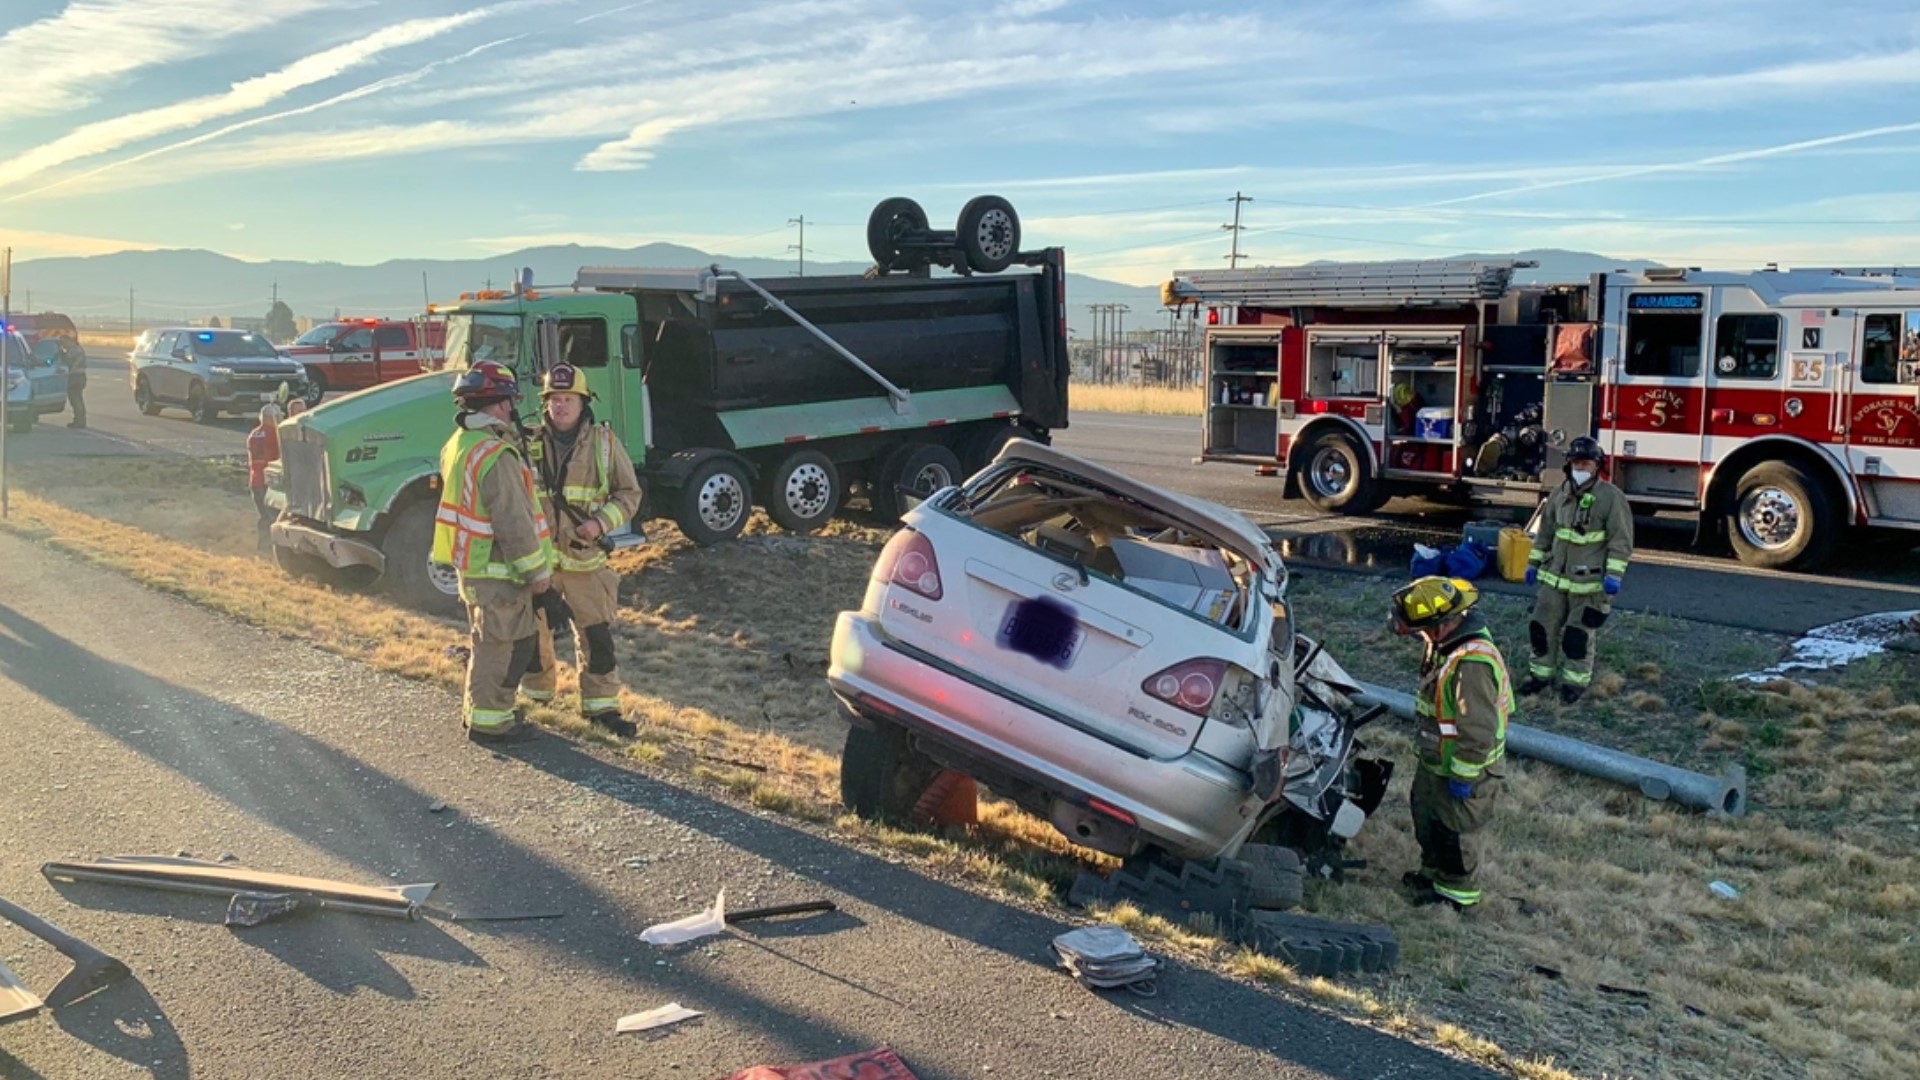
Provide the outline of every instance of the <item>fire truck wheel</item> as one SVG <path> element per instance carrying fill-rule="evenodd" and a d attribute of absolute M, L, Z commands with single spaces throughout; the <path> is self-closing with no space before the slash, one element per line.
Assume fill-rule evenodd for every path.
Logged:
<path fill-rule="evenodd" d="M 1768 461 L 1755 466 L 1739 479 L 1727 516 L 1727 533 L 1738 558 L 1745 564 L 1772 569 L 1812 570 L 1823 564 L 1832 554 L 1838 530 L 1831 499 L 1825 486 L 1800 465 L 1790 461 Z"/>
<path fill-rule="evenodd" d="M 1364 514 L 1376 509 L 1385 500 L 1378 481 L 1364 452 L 1350 436 L 1336 431 L 1327 431 L 1318 436 L 1306 448 L 1299 464 L 1299 487 L 1306 500 L 1316 509 L 1329 513 Z"/>

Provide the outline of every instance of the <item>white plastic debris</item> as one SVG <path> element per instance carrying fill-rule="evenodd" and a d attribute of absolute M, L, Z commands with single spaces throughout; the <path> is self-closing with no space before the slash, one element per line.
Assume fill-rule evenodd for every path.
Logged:
<path fill-rule="evenodd" d="M 1709 888 L 1714 895 L 1724 900 L 1738 900 L 1741 895 L 1738 889 L 1726 882 L 1717 880 L 1710 883 Z"/>
<path fill-rule="evenodd" d="M 1734 676 L 1736 682 L 1765 683 L 1788 677 L 1792 672 L 1831 670 L 1883 652 L 1889 643 L 1912 632 L 1914 619 L 1920 616 L 1920 612 L 1901 611 L 1873 614 L 1815 628 L 1794 643 L 1788 657 L 1767 669 Z"/>
<path fill-rule="evenodd" d="M 704 1015 L 697 1011 L 687 1009 L 675 1002 L 654 1009 L 620 1018 L 616 1025 L 616 1034 L 648 1031 Z"/>
<path fill-rule="evenodd" d="M 1125 988 L 1142 996 L 1153 996 L 1159 961 L 1145 953 L 1136 940 L 1123 928 L 1112 925 L 1100 925 L 1071 931 L 1054 938 L 1052 947 L 1059 965 L 1075 976 L 1082 984 L 1091 988 Z"/>
<path fill-rule="evenodd" d="M 726 927 L 724 908 L 725 891 L 723 887 L 718 893 L 712 906 L 702 912 L 673 921 L 656 924 L 645 929 L 640 936 L 641 941 L 654 945 L 674 945 L 721 933 Z"/>

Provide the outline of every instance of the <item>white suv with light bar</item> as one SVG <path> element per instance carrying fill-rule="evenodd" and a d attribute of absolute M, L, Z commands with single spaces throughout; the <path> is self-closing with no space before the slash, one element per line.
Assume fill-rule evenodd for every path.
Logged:
<path fill-rule="evenodd" d="M 1325 869 L 1383 794 L 1390 764 L 1360 759 L 1354 731 L 1368 720 L 1351 705 L 1352 680 L 1317 646 L 1294 633 L 1285 597 L 1287 570 L 1267 535 L 1227 508 L 1167 493 L 1049 447 L 1018 440 L 968 483 L 939 492 L 911 511 L 878 560 L 861 610 L 839 616 L 832 648 L 829 682 L 853 721 L 842 762 L 843 799 L 858 813 L 907 820 L 943 771 L 959 772 L 1050 821 L 1069 841 L 1123 858 L 1145 854 L 1194 861 L 1236 856 L 1248 842 L 1292 847 Z"/>

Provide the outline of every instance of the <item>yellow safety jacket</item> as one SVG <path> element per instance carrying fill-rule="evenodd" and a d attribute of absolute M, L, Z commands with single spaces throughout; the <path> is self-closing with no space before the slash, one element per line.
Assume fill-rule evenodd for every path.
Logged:
<path fill-rule="evenodd" d="M 1604 577 L 1624 575 L 1633 551 L 1633 519 L 1626 497 L 1616 486 L 1595 478 L 1586 489 L 1576 489 L 1569 480 L 1554 491 L 1545 504 L 1529 558 L 1537 570 L 1539 582 L 1575 597 L 1602 594 Z"/>
<path fill-rule="evenodd" d="M 464 580 L 497 580 L 523 584 L 550 574 L 554 556 L 548 524 L 540 509 L 531 474 L 502 426 L 479 429 L 462 428 L 449 439 L 441 452 L 441 501 L 438 508 L 431 559 L 434 563 L 453 567 Z M 496 468 L 504 463 L 511 472 L 496 477 Z"/>
<path fill-rule="evenodd" d="M 1515 703 L 1504 659 L 1488 633 L 1483 629 L 1433 650 L 1423 668 L 1423 678 L 1415 703 L 1419 723 L 1416 738 L 1421 766 L 1442 777 L 1476 781 L 1504 756 L 1508 722 Z"/>

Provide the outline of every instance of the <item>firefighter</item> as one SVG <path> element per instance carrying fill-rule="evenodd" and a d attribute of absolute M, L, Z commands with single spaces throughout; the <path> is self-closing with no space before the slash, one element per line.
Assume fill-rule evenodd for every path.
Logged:
<path fill-rule="evenodd" d="M 484 360 L 463 372 L 452 391 L 459 408 L 455 432 L 441 452 L 441 500 L 436 518 L 431 561 L 457 571 L 460 594 L 468 609 L 471 634 L 464 717 L 469 738 L 478 741 L 518 740 L 532 734 L 514 699 L 522 677 L 540 663 L 535 607 L 550 590 L 554 553 L 532 474 L 525 463 L 514 409 L 521 395 L 516 375 L 506 366 Z"/>
<path fill-rule="evenodd" d="M 1482 897 L 1475 880 L 1478 841 L 1472 837 L 1486 826 L 1499 791 L 1499 775 L 1491 770 L 1504 757 L 1506 732 L 1514 701 L 1505 661 L 1475 607 L 1479 593 L 1465 580 L 1423 576 L 1392 595 L 1391 625 L 1397 635 L 1416 634 L 1426 643 L 1416 704 L 1418 765 L 1409 798 L 1415 836 L 1421 850 L 1421 868 L 1403 876 L 1416 905 L 1446 904 L 1462 912 L 1472 908 Z"/>
<path fill-rule="evenodd" d="M 544 424 L 529 436 L 529 453 L 540 483 L 543 510 L 554 528 L 557 566 L 553 582 L 572 618 L 582 714 L 591 723 L 618 736 L 633 737 L 637 726 L 622 715 L 612 625 L 617 614 L 619 575 L 608 567 L 608 535 L 629 523 L 640 508 L 642 493 L 628 452 L 609 426 L 595 422 L 585 372 L 565 363 L 552 366 L 543 382 Z M 540 668 L 522 681 L 521 689 L 531 701 L 551 701 L 556 689 L 553 608 L 538 627 Z"/>
<path fill-rule="evenodd" d="M 88 425 L 84 394 L 88 378 L 86 368 L 87 357 L 84 349 L 76 339 L 62 338 L 60 342 L 58 358 L 67 371 L 67 397 L 72 417 L 67 426 L 71 428 L 85 430 Z"/>
<path fill-rule="evenodd" d="M 1617 487 L 1599 478 L 1607 458 L 1596 440 L 1582 435 L 1569 445 L 1567 477 L 1544 504 L 1532 545 L 1526 583 L 1539 586 L 1529 626 L 1531 657 L 1527 677 L 1519 689 L 1524 696 L 1544 692 L 1559 679 L 1562 702 L 1573 704 L 1583 696 L 1593 680 L 1597 633 L 1609 616 L 1614 597 L 1620 592 L 1633 548 L 1633 520 L 1627 499 Z"/>

